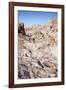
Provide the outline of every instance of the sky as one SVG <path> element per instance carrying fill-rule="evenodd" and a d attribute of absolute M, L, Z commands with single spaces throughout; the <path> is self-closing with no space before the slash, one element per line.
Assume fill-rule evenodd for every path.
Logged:
<path fill-rule="evenodd" d="M 58 14 L 57 12 L 53 12 L 39 11 L 28 11 L 22 10 L 18 10 L 18 22 L 20 23 L 24 23 L 25 25 L 29 25 L 30 26 L 36 24 L 45 24 L 49 21 L 48 20 L 55 18 L 57 18 Z"/>

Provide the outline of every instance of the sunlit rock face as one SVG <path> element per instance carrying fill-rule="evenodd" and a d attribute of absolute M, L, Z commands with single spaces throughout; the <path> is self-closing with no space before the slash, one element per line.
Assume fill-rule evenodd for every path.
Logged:
<path fill-rule="evenodd" d="M 26 79 L 41 78 L 53 78 L 57 77 L 58 70 L 57 69 L 57 44 L 58 44 L 57 41 L 57 31 L 58 33 L 57 24 L 57 20 L 55 19 L 53 19 L 49 21 L 48 22 L 46 25 L 41 24 L 43 25 L 33 25 L 29 28 L 30 27 L 25 28 L 25 34 L 21 33 L 18 34 L 18 78 L 22 79 Z"/>

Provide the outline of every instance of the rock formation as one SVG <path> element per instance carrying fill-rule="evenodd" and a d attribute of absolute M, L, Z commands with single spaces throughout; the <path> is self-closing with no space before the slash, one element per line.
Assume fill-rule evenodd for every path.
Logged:
<path fill-rule="evenodd" d="M 20 23 L 19 25 L 18 23 L 18 33 L 23 33 L 21 34 L 25 35 L 24 23 Z"/>
<path fill-rule="evenodd" d="M 54 20 L 50 20 L 46 25 L 33 25 L 29 31 L 26 27 L 25 29 L 23 33 L 23 34 L 20 35 L 19 33 L 18 35 L 18 78 L 23 79 L 28 79 L 32 78 L 30 79 L 37 78 L 50 78 L 57 77 L 57 71 L 58 73 L 57 66 L 57 30 L 58 32 L 57 27 L 57 21 L 56 19 L 52 19 Z M 20 24 L 19 28 L 20 30 L 20 27 L 22 28 L 21 25 Z M 19 32 L 20 33 L 22 33 L 22 31 L 19 30 Z M 22 30 L 24 29 L 21 29 Z"/>

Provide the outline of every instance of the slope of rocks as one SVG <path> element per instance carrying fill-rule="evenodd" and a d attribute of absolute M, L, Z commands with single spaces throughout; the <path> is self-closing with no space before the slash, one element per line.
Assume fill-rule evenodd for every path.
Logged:
<path fill-rule="evenodd" d="M 48 78 L 57 77 L 57 71 L 58 73 L 57 66 L 57 30 L 58 32 L 57 27 L 57 20 L 55 19 L 53 19 L 49 21 L 48 22 L 46 25 L 34 25 L 30 27 L 32 28 L 25 28 L 25 31 L 26 35 L 24 35 L 21 33 L 18 34 L 18 78 L 23 79 L 28 79 L 32 78 L 30 79 L 37 78 Z"/>

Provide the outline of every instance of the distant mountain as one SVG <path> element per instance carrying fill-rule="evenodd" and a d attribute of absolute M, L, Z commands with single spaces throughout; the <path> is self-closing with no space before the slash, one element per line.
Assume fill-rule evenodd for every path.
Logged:
<path fill-rule="evenodd" d="M 53 30 L 51 31 L 56 30 L 57 30 L 57 19 L 54 19 L 50 20 L 46 23 L 48 24 L 37 24 L 39 25 L 35 24 L 30 27 L 29 26 L 25 27 L 25 30 L 26 34 L 31 33 L 32 34 L 36 32 L 40 31 L 44 33 L 48 31 L 49 30 Z"/>

